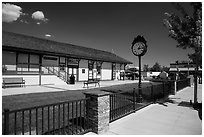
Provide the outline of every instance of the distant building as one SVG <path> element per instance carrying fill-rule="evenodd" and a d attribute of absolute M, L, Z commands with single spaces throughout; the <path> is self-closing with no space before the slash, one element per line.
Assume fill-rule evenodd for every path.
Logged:
<path fill-rule="evenodd" d="M 162 72 L 152 72 L 148 71 L 150 72 L 141 72 L 141 75 L 146 78 L 147 76 L 148 78 L 151 77 L 155 78 Z"/>
<path fill-rule="evenodd" d="M 71 75 L 74 75 L 76 81 L 82 81 L 95 78 L 98 78 L 102 80 L 110 80 L 121 79 L 119 76 L 120 72 L 124 71 L 127 64 L 133 63 L 116 55 L 112 53 L 100 50 L 70 44 L 62 43 L 45 39 L 38 38 L 30 36 L 8 32 L 2 31 L 2 73 L 3 77 L 16 76 L 25 78 L 29 76 L 33 78 L 37 76 L 41 77 L 49 75 L 56 75 L 64 81 L 69 83 Z M 31 84 L 42 84 L 40 83 L 32 83 L 33 80 L 31 80 Z"/>
<path fill-rule="evenodd" d="M 125 69 L 135 69 L 139 71 L 139 67 L 133 65 L 133 64 L 130 64 L 126 65 Z M 142 68 L 141 67 L 141 69 L 142 69 Z"/>
<path fill-rule="evenodd" d="M 193 75 L 195 72 L 195 64 L 193 63 L 184 62 L 182 63 L 183 62 L 176 64 L 178 63 L 172 63 L 170 64 L 170 68 L 169 72 L 170 72 L 174 73 L 179 71 L 181 73 L 185 73 L 186 75 L 190 74 L 188 75 Z M 203 69 L 199 68 L 199 74 L 203 73 L 202 72 L 202 70 Z"/>

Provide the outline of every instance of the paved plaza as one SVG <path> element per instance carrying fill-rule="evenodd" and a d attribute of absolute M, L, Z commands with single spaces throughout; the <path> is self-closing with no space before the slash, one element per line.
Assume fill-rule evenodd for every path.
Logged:
<path fill-rule="evenodd" d="M 80 90 L 87 89 L 85 85 L 85 88 L 83 82 L 77 82 L 73 85 L 64 83 L 65 84 L 45 84 L 40 86 L 34 85 L 36 86 L 27 86 L 23 87 L 9 88 L 2 89 L 2 96 L 15 95 L 24 94 L 35 93 L 52 92 L 57 92 L 71 90 Z M 100 87 L 105 87 L 114 85 L 118 85 L 132 83 L 136 83 L 139 81 L 137 80 L 117 80 L 113 81 L 100 81 Z M 99 86 L 94 84 L 89 84 L 89 89 L 98 88 Z M 143 83 L 146 82 L 150 82 L 148 81 L 143 81 Z"/>
<path fill-rule="evenodd" d="M 108 132 L 103 135 L 202 135 L 202 120 L 199 118 L 198 111 L 194 109 L 193 108 L 189 103 L 189 99 L 193 100 L 193 87 L 188 87 L 180 91 L 175 95 L 170 95 L 169 100 L 164 102 L 153 104 L 149 106 L 127 116 L 115 121 L 111 123 L 110 122 L 110 127 Z M 198 103 L 202 102 L 202 85 L 199 85 L 198 90 Z M 97 135 L 94 133 L 90 132 L 85 135 Z"/>
<path fill-rule="evenodd" d="M 202 135 L 202 121 L 199 117 L 197 110 L 193 109 L 192 105 L 189 104 L 190 100 L 194 101 L 193 100 L 193 94 L 194 87 L 188 87 L 181 90 L 174 95 L 169 95 L 169 100 L 161 101 L 155 104 L 150 105 L 138 111 L 120 119 L 110 123 L 109 131 L 103 135 Z M 88 89 L 83 87 L 83 82 L 78 82 L 74 85 L 52 85 L 32 86 L 28 86 L 21 88 L 10 88 L 2 89 L 2 96 L 14 95 L 21 94 L 38 93 L 47 92 L 51 92 L 71 90 L 75 90 Z M 132 83 L 138 82 L 137 80 L 131 81 L 133 80 L 127 80 L 123 81 L 101 81 L 101 87 L 104 87 L 114 85 Z M 198 102 L 202 104 L 202 85 L 198 84 Z M 91 89 L 99 87 L 92 84 L 88 87 Z M 96 135 L 94 132 L 90 132 L 84 135 Z M 147 80 L 142 82 L 148 82 Z"/>

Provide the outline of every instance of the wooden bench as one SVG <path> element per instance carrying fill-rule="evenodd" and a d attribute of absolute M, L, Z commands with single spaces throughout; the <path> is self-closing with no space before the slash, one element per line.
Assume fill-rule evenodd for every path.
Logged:
<path fill-rule="evenodd" d="M 3 78 L 3 82 L 2 85 L 4 89 L 7 85 L 19 85 L 22 86 L 20 87 L 25 86 L 25 79 L 24 81 L 22 77 L 14 77 L 12 78 Z"/>
<path fill-rule="evenodd" d="M 100 86 L 100 79 L 94 78 L 96 79 L 89 79 L 86 81 L 84 81 L 84 88 L 86 84 L 88 89 L 88 84 L 92 84 L 95 83 L 95 88 L 98 83 L 99 88 Z"/>

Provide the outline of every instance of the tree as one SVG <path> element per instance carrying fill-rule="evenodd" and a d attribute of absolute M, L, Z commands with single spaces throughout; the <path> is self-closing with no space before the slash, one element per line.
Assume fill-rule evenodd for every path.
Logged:
<path fill-rule="evenodd" d="M 148 64 L 144 64 L 143 69 L 144 72 L 148 72 L 150 69 Z"/>
<path fill-rule="evenodd" d="M 150 68 L 150 71 L 156 72 L 160 72 L 162 69 L 161 70 L 161 65 L 157 62 L 152 66 L 154 67 Z"/>
<path fill-rule="evenodd" d="M 190 54 L 188 54 L 190 59 L 196 64 L 194 79 L 195 79 L 194 92 L 194 103 L 197 103 L 197 78 L 198 68 L 199 66 L 202 67 L 202 3 L 200 2 L 192 2 L 191 5 L 193 7 L 194 11 L 192 16 L 188 15 L 184 8 L 178 3 L 173 3 L 176 8 L 176 9 L 180 11 L 182 15 L 182 17 L 180 17 L 177 15 L 173 13 L 172 14 L 166 13 L 165 14 L 167 15 L 167 19 L 164 19 L 164 24 L 169 31 L 169 36 L 177 41 L 178 43 L 177 47 L 185 49 L 189 48 L 194 50 L 194 53 Z"/>
<path fill-rule="evenodd" d="M 162 69 L 162 71 L 164 71 L 168 73 L 170 68 L 166 66 L 163 66 Z"/>

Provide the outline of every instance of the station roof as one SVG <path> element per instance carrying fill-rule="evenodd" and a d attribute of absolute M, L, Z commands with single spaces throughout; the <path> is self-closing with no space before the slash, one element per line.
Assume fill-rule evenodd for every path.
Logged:
<path fill-rule="evenodd" d="M 125 64 L 132 64 L 132 62 L 118 56 L 117 55 L 110 52 L 95 49 L 81 46 L 58 42 L 40 38 L 25 35 L 13 33 L 11 32 L 2 31 L 2 49 L 6 49 L 9 50 L 27 52 L 41 54 L 51 55 L 64 56 L 68 57 L 84 59 L 100 61 L 111 62 Z"/>

